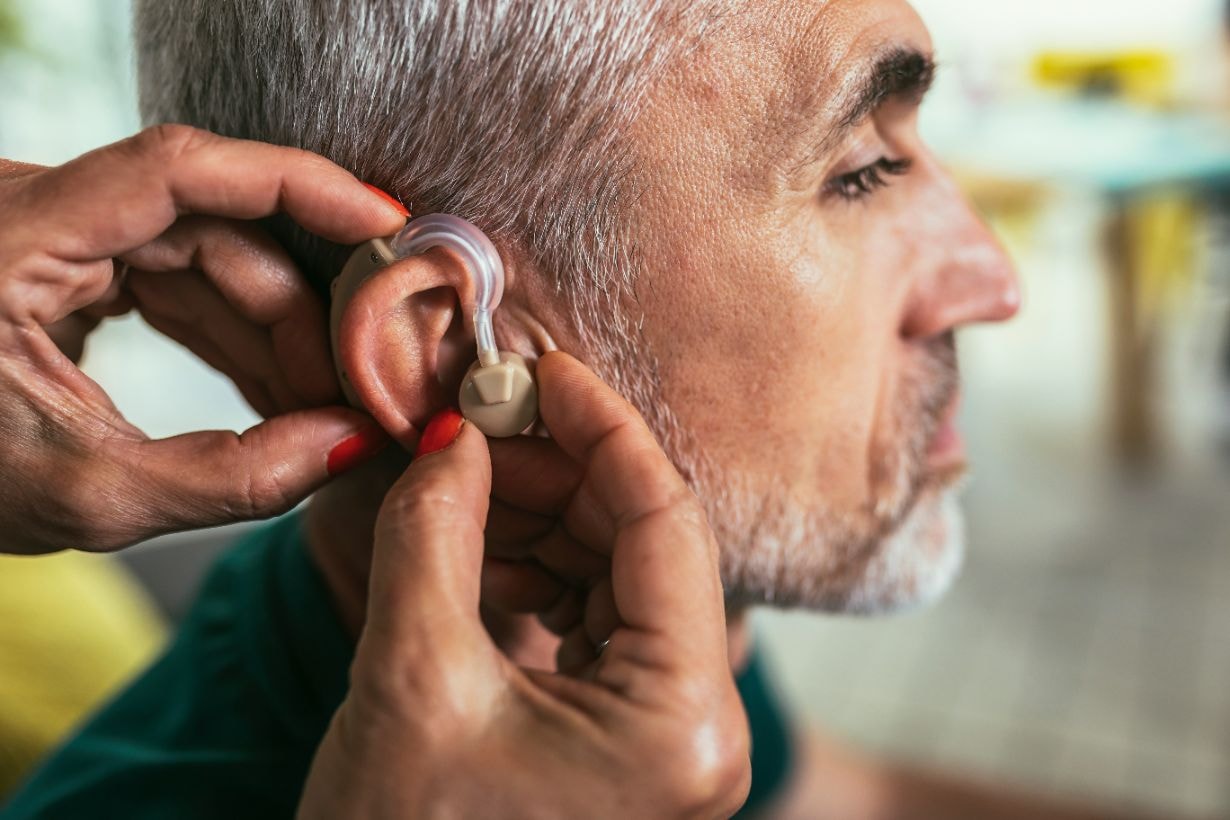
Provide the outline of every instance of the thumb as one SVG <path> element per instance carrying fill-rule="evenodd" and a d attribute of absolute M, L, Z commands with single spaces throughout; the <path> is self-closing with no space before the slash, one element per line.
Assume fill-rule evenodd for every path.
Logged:
<path fill-rule="evenodd" d="M 469 665 L 464 661 L 492 647 L 479 616 L 480 583 L 491 480 L 490 458 L 485 438 L 473 425 L 464 424 L 457 410 L 448 410 L 434 418 L 424 432 L 419 455 L 386 496 L 376 522 L 368 611 L 363 640 L 389 641 L 388 650 L 398 656 L 413 659 L 415 668 L 456 668 Z M 436 438 L 434 452 L 423 455 L 424 443 Z"/>
<path fill-rule="evenodd" d="M 180 530 L 269 517 L 291 509 L 335 475 L 378 453 L 391 441 L 369 416 L 347 408 L 331 407 L 294 412 L 274 417 L 238 435 L 228 431 L 195 432 L 165 439 L 145 441 L 119 457 L 136 462 L 131 474 L 140 476 L 143 496 L 154 508 L 146 512 L 158 518 L 166 530 Z"/>

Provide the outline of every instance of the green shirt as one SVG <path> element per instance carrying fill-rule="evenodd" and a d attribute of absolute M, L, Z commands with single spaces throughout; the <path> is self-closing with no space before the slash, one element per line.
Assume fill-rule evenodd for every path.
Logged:
<path fill-rule="evenodd" d="M 345 696 L 353 645 L 333 611 L 324 582 L 307 556 L 297 516 L 288 516 L 246 538 L 217 563 L 167 653 L 42 766 L 5 808 L 3 818 L 224 818 L 229 819 L 293 817 L 311 760 L 332 715 Z M 745 813 L 778 790 L 789 770 L 790 737 L 764 678 L 758 656 L 737 680 L 751 721 L 753 741 L 753 788 Z"/>

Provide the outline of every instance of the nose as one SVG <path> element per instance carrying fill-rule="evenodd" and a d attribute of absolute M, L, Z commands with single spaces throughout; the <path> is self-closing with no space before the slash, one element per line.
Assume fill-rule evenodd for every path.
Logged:
<path fill-rule="evenodd" d="M 968 203 L 957 195 L 941 221 L 942 229 L 928 236 L 930 251 L 919 256 L 930 259 L 931 263 L 921 277 L 913 293 L 902 330 L 904 337 L 923 339 L 945 334 L 965 325 L 1006 321 L 1016 315 L 1021 306 L 1021 294 L 1014 266 L 1001 246 L 982 220 L 972 211 Z"/>

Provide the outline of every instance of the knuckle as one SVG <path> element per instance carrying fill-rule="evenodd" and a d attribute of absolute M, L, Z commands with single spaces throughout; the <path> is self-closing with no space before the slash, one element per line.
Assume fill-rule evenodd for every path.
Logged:
<path fill-rule="evenodd" d="M 218 447 L 218 453 L 224 463 L 245 466 L 234 471 L 238 476 L 224 500 L 225 512 L 228 518 L 245 520 L 263 518 L 287 512 L 298 500 L 289 481 L 289 466 L 272 459 L 264 450 L 259 440 L 253 441 L 251 435 L 238 436 L 228 433 L 226 443 Z"/>
<path fill-rule="evenodd" d="M 135 142 L 140 153 L 161 162 L 172 163 L 207 138 L 207 132 L 190 126 L 174 123 L 165 123 L 144 128 L 136 137 Z"/>
<path fill-rule="evenodd" d="M 705 509 L 695 494 L 685 487 L 678 491 L 673 500 L 673 505 L 681 521 L 707 531 L 709 527 L 708 515 Z"/>
<path fill-rule="evenodd" d="M 280 471 L 276 469 L 261 469 L 253 472 L 245 483 L 245 507 L 249 517 L 257 518 L 280 514 L 290 509 L 293 505 L 295 500 L 292 493 Z"/>
<path fill-rule="evenodd" d="M 399 487 L 387 498 L 386 507 L 389 517 L 397 521 L 412 520 L 430 520 L 440 517 L 441 511 L 453 508 L 457 503 L 455 490 L 446 476 L 434 473 L 425 476 L 421 476 Z"/>

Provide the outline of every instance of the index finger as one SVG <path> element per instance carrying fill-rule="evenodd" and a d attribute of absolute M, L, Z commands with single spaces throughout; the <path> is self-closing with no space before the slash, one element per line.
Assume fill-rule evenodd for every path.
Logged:
<path fill-rule="evenodd" d="M 471 425 L 462 425 L 452 444 L 440 451 L 416 458 L 384 498 L 376 523 L 366 628 L 404 648 L 413 645 L 420 656 L 427 656 L 440 643 L 483 645 L 479 609 L 484 526 L 490 487 L 490 464 L 484 437 Z"/>
<path fill-rule="evenodd" d="M 84 261 L 115 256 L 154 240 L 182 214 L 194 213 L 251 220 L 283 212 L 308 231 L 334 242 L 352 244 L 393 233 L 405 223 L 405 214 L 336 164 L 310 152 L 252 141 L 231 139 L 184 126 L 167 125 L 150 128 L 131 138 L 84 155 L 35 179 L 27 195 L 33 198 L 31 224 L 54 256 L 69 261 Z"/>
<path fill-rule="evenodd" d="M 635 409 L 574 358 L 554 351 L 541 358 L 537 368 L 541 418 L 552 436 L 569 455 L 580 463 L 585 475 L 578 496 L 589 495 L 610 517 L 615 531 L 610 567 L 616 607 L 623 623 L 632 628 L 668 636 L 673 643 L 683 639 L 693 643 L 708 629 L 716 650 L 724 651 L 724 608 L 716 545 L 702 508 Z"/>
<path fill-rule="evenodd" d="M 536 372 L 540 387 L 540 415 L 551 436 L 564 452 L 581 466 L 593 490 L 599 491 L 599 501 L 616 522 L 634 518 L 689 497 L 690 492 L 635 409 L 575 358 L 561 352 L 549 352 L 539 361 Z"/>

